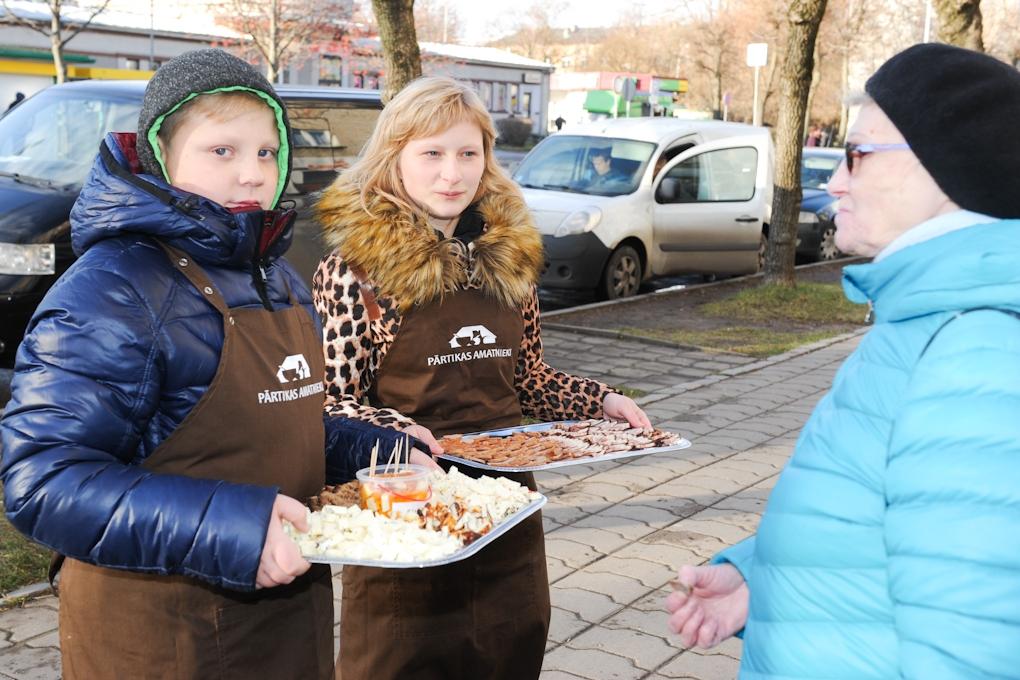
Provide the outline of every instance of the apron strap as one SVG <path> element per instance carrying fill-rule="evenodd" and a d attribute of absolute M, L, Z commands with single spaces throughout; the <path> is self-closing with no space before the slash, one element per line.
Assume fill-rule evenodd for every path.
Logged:
<path fill-rule="evenodd" d="M 170 261 L 199 291 L 203 292 L 209 301 L 225 318 L 229 316 L 229 309 L 225 301 L 206 274 L 191 257 L 182 251 L 171 246 L 161 240 L 156 239 L 156 243 L 165 251 Z"/>
<path fill-rule="evenodd" d="M 363 269 L 358 265 L 348 263 L 348 267 L 355 277 L 358 282 L 361 293 L 365 303 L 365 307 L 370 321 L 374 321 L 381 318 L 381 311 L 376 299 L 374 291 Z"/>

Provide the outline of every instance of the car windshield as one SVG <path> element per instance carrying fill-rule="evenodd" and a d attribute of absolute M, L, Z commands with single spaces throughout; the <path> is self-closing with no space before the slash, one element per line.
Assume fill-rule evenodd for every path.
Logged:
<path fill-rule="evenodd" d="M 140 102 L 88 93 L 63 92 L 49 89 L 27 99 L 0 119 L 0 174 L 20 181 L 58 188 L 77 188 L 82 184 L 97 154 L 99 143 L 108 131 L 136 131 Z"/>
<path fill-rule="evenodd" d="M 840 164 L 842 157 L 838 155 L 815 155 L 805 152 L 802 160 L 801 179 L 802 189 L 808 189 L 825 190 L 830 179 Z"/>
<path fill-rule="evenodd" d="M 554 135 L 535 148 L 523 161 L 512 176 L 522 187 L 608 196 L 614 196 L 632 193 L 636 189 L 656 147 L 653 143 L 614 138 L 568 135 Z"/>

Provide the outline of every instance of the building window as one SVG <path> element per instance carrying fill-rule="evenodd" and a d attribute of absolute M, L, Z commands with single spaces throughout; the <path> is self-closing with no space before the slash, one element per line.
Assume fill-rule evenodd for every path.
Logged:
<path fill-rule="evenodd" d="M 320 55 L 319 62 L 319 85 L 333 85 L 338 86 L 342 84 L 343 65 L 343 61 L 342 57 L 333 55 Z"/>
<path fill-rule="evenodd" d="M 524 92 L 522 95 L 522 111 L 525 116 L 531 116 L 531 110 L 532 92 Z"/>
<path fill-rule="evenodd" d="M 493 101 L 491 110 L 495 112 L 504 112 L 508 109 L 506 108 L 507 98 L 507 84 L 502 82 L 498 83 L 495 83 Z"/>
<path fill-rule="evenodd" d="M 486 108 L 491 111 L 495 109 L 492 104 L 492 83 L 483 81 L 479 83 L 479 94 L 482 101 Z"/>
<path fill-rule="evenodd" d="M 519 85 L 515 83 L 509 85 L 510 106 L 509 109 L 512 112 L 520 112 Z"/>
<path fill-rule="evenodd" d="M 140 66 L 140 61 L 136 58 L 125 58 L 124 62 L 125 62 L 124 68 L 130 70 L 139 70 Z"/>

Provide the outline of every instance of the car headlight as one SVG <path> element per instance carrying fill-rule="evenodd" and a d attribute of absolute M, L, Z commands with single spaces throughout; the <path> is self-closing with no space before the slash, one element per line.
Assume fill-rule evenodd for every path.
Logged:
<path fill-rule="evenodd" d="M 602 215 L 601 210 L 596 207 L 589 207 L 584 209 L 575 211 L 566 216 L 557 228 L 554 237 L 560 237 L 581 234 L 591 231 L 600 222 Z"/>
<path fill-rule="evenodd" d="M 806 211 L 800 211 L 799 213 L 798 222 L 801 224 L 813 224 L 818 222 L 818 217 L 815 213 Z"/>
<path fill-rule="evenodd" d="M 0 274 L 13 275 L 43 275 L 55 273 L 55 248 L 53 244 L 24 244 L 0 243 Z"/>

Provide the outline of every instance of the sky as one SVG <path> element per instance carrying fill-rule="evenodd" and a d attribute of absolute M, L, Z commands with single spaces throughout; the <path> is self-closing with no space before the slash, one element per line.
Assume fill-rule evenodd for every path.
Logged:
<path fill-rule="evenodd" d="M 480 44 L 497 38 L 512 25 L 514 16 L 524 16 L 531 3 L 526 0 L 448 0 L 450 9 L 455 10 L 462 28 L 461 35 L 462 43 Z M 553 25 L 557 27 L 599 27 L 613 24 L 620 14 L 639 6 L 647 16 L 653 17 L 671 13 L 680 3 L 675 0 L 637 0 L 631 3 L 624 0 L 561 0 L 556 3 L 564 9 L 557 13 Z"/>

